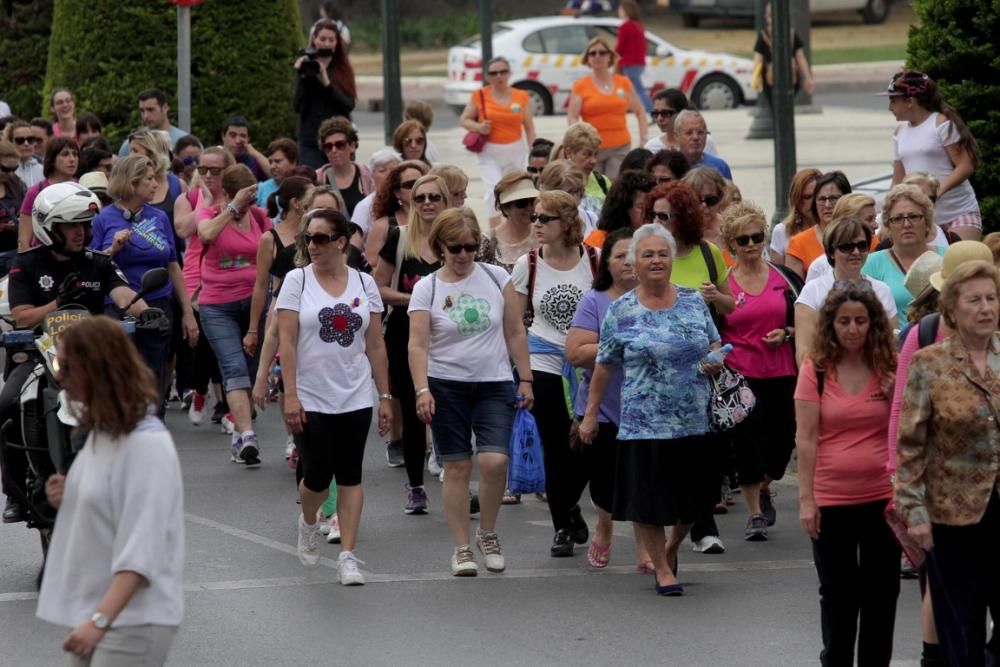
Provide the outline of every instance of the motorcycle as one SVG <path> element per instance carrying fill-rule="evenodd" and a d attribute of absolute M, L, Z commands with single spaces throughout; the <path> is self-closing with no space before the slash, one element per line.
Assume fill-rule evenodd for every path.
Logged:
<path fill-rule="evenodd" d="M 36 330 L 9 330 L 3 332 L 0 341 L 6 356 L 3 373 L 4 384 L 19 383 L 20 389 L 11 406 L 0 404 L 0 411 L 7 416 L 0 425 L 0 468 L 3 472 L 4 489 L 25 511 L 27 528 L 38 530 L 44 559 L 48 551 L 57 511 L 48 504 L 44 488 L 46 480 L 54 473 L 66 474 L 88 435 L 78 428 L 77 411 L 58 383 L 57 341 L 62 332 L 74 323 L 92 316 L 88 310 L 78 305 L 68 304 L 48 314 Z M 170 278 L 166 268 L 148 270 L 142 277 L 139 291 L 128 305 L 120 310 L 121 324 L 124 331 L 131 336 L 137 332 L 137 320 L 126 315 L 127 310 L 144 296 L 164 286 Z M 28 461 L 24 480 L 8 473 L 10 456 L 21 452 Z M 0 318 L 8 325 L 13 325 L 6 299 L 6 285 L 0 282 Z"/>

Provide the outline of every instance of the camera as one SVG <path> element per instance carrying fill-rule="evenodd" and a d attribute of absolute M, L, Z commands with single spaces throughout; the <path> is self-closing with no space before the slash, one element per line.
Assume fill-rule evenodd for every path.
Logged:
<path fill-rule="evenodd" d="M 301 48 L 303 49 L 298 49 L 297 54 L 306 57 L 306 60 L 302 62 L 299 68 L 300 77 L 319 76 L 320 72 L 320 64 L 317 58 L 331 58 L 334 54 L 334 50 L 329 49 Z"/>

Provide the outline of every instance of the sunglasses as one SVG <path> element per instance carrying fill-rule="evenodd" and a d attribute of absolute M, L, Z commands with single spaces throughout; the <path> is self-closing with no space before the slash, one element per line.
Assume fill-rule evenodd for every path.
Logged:
<path fill-rule="evenodd" d="M 348 147 L 349 143 L 345 140 L 338 140 L 333 142 L 327 142 L 322 145 L 324 152 L 329 152 L 334 149 L 338 150 L 343 150 Z"/>
<path fill-rule="evenodd" d="M 655 118 L 658 117 L 672 117 L 676 115 L 677 111 L 673 109 L 666 109 L 662 110 L 654 110 L 650 112 L 651 116 Z"/>
<path fill-rule="evenodd" d="M 862 254 L 869 252 L 869 242 L 864 240 L 859 241 L 842 243 L 835 246 L 835 249 L 845 254 L 851 254 L 856 250 Z"/>
<path fill-rule="evenodd" d="M 710 208 L 715 206 L 721 201 L 721 197 L 713 195 L 699 199 L 701 203 Z"/>
<path fill-rule="evenodd" d="M 29 136 L 31 137 L 23 137 L 14 137 L 14 143 L 20 145 L 27 143 L 36 144 L 42 141 L 39 137 Z"/>
<path fill-rule="evenodd" d="M 546 224 L 553 221 L 559 220 L 561 218 L 559 216 L 555 216 L 543 214 L 536 214 L 534 213 L 529 216 L 530 221 L 534 223 L 539 223 Z"/>
<path fill-rule="evenodd" d="M 194 166 L 198 165 L 199 161 L 199 156 L 187 156 L 182 159 L 182 163 L 186 166 Z"/>
<path fill-rule="evenodd" d="M 304 244 L 308 246 L 311 242 L 318 246 L 324 246 L 340 237 L 336 235 L 322 233 L 316 234 L 310 234 L 306 233 L 301 235 L 301 239 Z"/>
<path fill-rule="evenodd" d="M 508 204 L 516 208 L 521 209 L 527 208 L 529 206 L 534 202 L 534 199 L 519 199 L 508 202 Z"/>
<path fill-rule="evenodd" d="M 479 245 L 474 243 L 462 244 L 446 245 L 445 248 L 451 254 L 456 255 L 464 251 L 470 254 L 474 254 L 479 250 Z"/>
<path fill-rule="evenodd" d="M 759 232 L 748 235 L 742 235 L 735 237 L 736 244 L 740 246 L 748 246 L 751 242 L 755 245 L 762 243 L 765 238 L 765 234 L 763 232 Z"/>
<path fill-rule="evenodd" d="M 431 193 L 429 194 L 420 194 L 412 196 L 415 203 L 422 204 L 426 202 L 437 203 L 443 200 L 443 195 L 436 193 Z"/>
<path fill-rule="evenodd" d="M 593 57 L 599 57 L 608 56 L 611 52 L 607 50 L 594 50 L 588 52 L 588 56 Z"/>
<path fill-rule="evenodd" d="M 653 211 L 655 212 L 650 212 L 649 217 L 650 220 L 657 220 L 661 222 L 669 222 L 672 218 L 672 214 L 669 212 L 657 212 Z"/>
<path fill-rule="evenodd" d="M 539 174 L 543 171 L 543 167 L 539 167 L 529 166 L 525 168 L 527 172 L 533 174 Z"/>
<path fill-rule="evenodd" d="M 16 165 L 12 166 L 4 165 L 0 164 L 0 172 L 5 173 L 14 173 L 17 169 Z"/>
<path fill-rule="evenodd" d="M 406 181 L 400 183 L 399 190 L 407 190 L 412 189 L 416 182 L 415 178 L 414 180 L 410 180 Z"/>
<path fill-rule="evenodd" d="M 663 184 L 672 182 L 677 179 L 675 179 L 672 177 L 664 176 L 656 177 L 656 184 Z"/>
<path fill-rule="evenodd" d="M 425 141 L 425 137 L 418 137 L 416 138 L 408 138 L 404 140 L 404 145 L 410 145 L 419 146 L 424 145 Z"/>
<path fill-rule="evenodd" d="M 501 70 L 489 71 L 487 72 L 489 76 L 499 76 L 506 75 L 510 73 L 510 69 L 499 69 Z"/>
<path fill-rule="evenodd" d="M 224 168 L 222 167 L 198 166 L 197 169 L 198 173 L 202 175 L 210 174 L 213 176 L 219 176 L 223 172 Z"/>

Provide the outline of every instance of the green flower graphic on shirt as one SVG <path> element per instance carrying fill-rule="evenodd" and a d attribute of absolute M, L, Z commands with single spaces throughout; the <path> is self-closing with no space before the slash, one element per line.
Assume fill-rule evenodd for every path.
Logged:
<path fill-rule="evenodd" d="M 454 305 L 448 309 L 448 315 L 457 325 L 459 333 L 467 336 L 482 332 L 490 327 L 490 305 L 486 299 L 478 298 L 465 294 L 459 297 Z"/>

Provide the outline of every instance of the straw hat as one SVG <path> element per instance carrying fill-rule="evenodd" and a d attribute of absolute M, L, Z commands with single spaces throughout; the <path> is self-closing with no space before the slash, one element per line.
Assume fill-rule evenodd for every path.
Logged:
<path fill-rule="evenodd" d="M 950 245 L 947 249 L 943 258 L 942 266 L 940 270 L 930 275 L 929 280 L 930 284 L 940 292 L 943 288 L 944 283 L 951 274 L 957 267 L 966 262 L 982 260 L 993 264 L 993 254 L 987 245 L 979 241 L 963 240 Z"/>
<path fill-rule="evenodd" d="M 108 180 L 106 174 L 100 171 L 91 171 L 82 175 L 79 180 L 79 184 L 97 194 L 106 194 L 108 189 Z"/>
<path fill-rule="evenodd" d="M 526 178 L 517 181 L 501 193 L 499 200 L 501 205 L 506 204 L 513 201 L 525 199 L 535 199 L 540 195 L 531 179 Z"/>
<path fill-rule="evenodd" d="M 921 294 L 930 283 L 930 277 L 932 274 L 940 271 L 943 264 L 943 257 L 938 253 L 934 251 L 928 251 L 917 258 L 906 273 L 904 280 L 904 285 L 909 292 L 915 297 Z"/>

